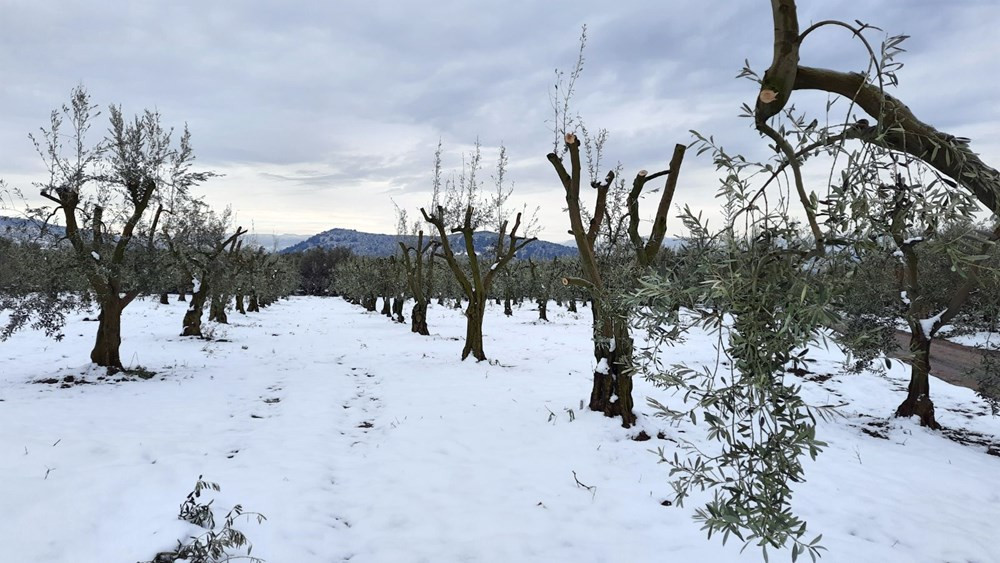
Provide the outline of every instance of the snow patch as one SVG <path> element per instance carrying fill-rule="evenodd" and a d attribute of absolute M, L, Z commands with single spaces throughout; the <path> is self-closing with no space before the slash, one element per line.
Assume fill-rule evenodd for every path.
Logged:
<path fill-rule="evenodd" d="M 938 313 L 934 316 L 926 319 L 923 319 L 919 321 L 922 332 L 925 337 L 930 337 L 934 326 L 941 318 L 946 309 L 944 309 Z"/>

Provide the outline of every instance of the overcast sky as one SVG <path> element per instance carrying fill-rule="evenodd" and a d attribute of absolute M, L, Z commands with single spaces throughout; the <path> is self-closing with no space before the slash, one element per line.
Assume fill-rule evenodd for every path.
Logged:
<path fill-rule="evenodd" d="M 199 166 L 225 174 L 195 190 L 214 206 L 232 205 L 242 225 L 253 224 L 257 232 L 311 234 L 335 227 L 394 232 L 393 199 L 413 215 L 429 200 L 434 150 L 442 139 L 446 169 L 458 169 L 462 154 L 479 137 L 488 170 L 502 141 L 509 151 L 515 201 L 541 206 L 542 239 L 567 240 L 562 190 L 544 155 L 552 149 L 549 97 L 556 68 L 572 68 L 582 24 L 589 26 L 586 64 L 573 105 L 592 129 L 609 129 L 608 159 L 624 163 L 627 178 L 640 169 L 664 169 L 675 143 L 689 143 L 694 128 L 751 157 L 765 158 L 767 146 L 738 114 L 740 104 L 754 102 L 755 84 L 734 78 L 746 58 L 760 72 L 770 63 L 772 44 L 769 2 L 762 0 L 645 1 L 362 1 L 296 2 L 171 0 L 135 2 L 0 0 L 0 177 L 30 193 L 30 181 L 43 179 L 43 168 L 26 134 L 47 123 L 48 112 L 67 101 L 71 89 L 82 82 L 99 105 L 121 104 L 128 113 L 156 107 L 170 126 L 190 125 Z M 828 18 L 865 21 L 894 34 L 909 34 L 897 94 L 922 119 L 952 134 L 969 137 L 988 163 L 1000 165 L 1000 2 L 993 0 L 889 0 L 855 1 L 800 2 L 800 25 Z M 866 53 L 844 30 L 826 28 L 807 39 L 802 64 L 863 71 Z M 689 153 L 674 201 L 713 213 L 717 181 L 708 158 Z"/>

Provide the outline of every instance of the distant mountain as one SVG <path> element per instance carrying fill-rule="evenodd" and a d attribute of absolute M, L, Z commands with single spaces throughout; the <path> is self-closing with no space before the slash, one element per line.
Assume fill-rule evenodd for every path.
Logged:
<path fill-rule="evenodd" d="M 250 233 L 245 238 L 244 247 L 251 246 L 262 246 L 268 251 L 276 251 L 280 252 L 289 247 L 309 239 L 312 235 L 280 234 Z"/>
<path fill-rule="evenodd" d="M 244 247 L 261 246 L 267 250 L 282 253 L 300 252 L 315 247 L 331 248 L 340 246 L 350 248 L 356 255 L 371 256 L 389 256 L 397 253 L 399 236 L 393 235 L 360 232 L 356 230 L 334 228 L 316 235 L 272 234 L 250 233 L 245 237 Z M 529 245 L 519 253 L 518 258 L 550 259 L 555 257 L 576 256 L 577 252 L 574 239 L 561 244 L 538 240 Z M 0 237 L 22 240 L 37 239 L 40 231 L 38 222 L 28 219 L 0 216 Z M 474 234 L 474 242 L 477 253 L 481 253 L 492 247 L 496 241 L 496 234 L 484 231 Z M 449 242 L 458 253 L 464 253 L 464 245 L 459 234 L 449 236 Z M 663 244 L 666 248 L 676 248 L 683 245 L 684 240 L 666 237 Z M 62 236 L 65 228 L 51 224 L 47 229 L 58 236 Z M 408 237 L 412 245 L 416 237 Z"/>
<path fill-rule="evenodd" d="M 300 252 L 316 247 L 330 248 L 335 247 L 346 247 L 352 250 L 355 254 L 365 256 L 391 256 L 399 250 L 398 242 L 401 237 L 394 235 L 367 233 L 349 229 L 340 229 L 336 228 L 315 235 L 299 243 L 284 249 L 282 253 Z M 578 253 L 576 248 L 539 240 L 531 243 L 518 254 L 518 258 L 550 259 L 555 257 L 574 256 Z M 474 245 L 477 253 L 484 252 L 496 244 L 497 234 L 483 231 L 474 234 Z M 464 253 L 464 244 L 459 233 L 449 237 L 449 242 L 457 253 Z M 416 237 L 403 237 L 412 244 Z"/>
<path fill-rule="evenodd" d="M 6 238 L 18 240 L 30 240 L 37 239 L 40 233 L 40 224 L 37 220 L 14 217 L 0 216 L 0 238 Z M 283 234 L 277 235 L 272 234 L 250 233 L 244 237 L 244 246 L 262 246 L 268 251 L 279 251 L 310 238 L 310 235 Z M 50 224 L 47 228 L 48 232 L 59 237 L 63 236 L 65 232 L 64 227 Z"/>
<path fill-rule="evenodd" d="M 36 240 L 40 238 L 42 224 L 38 220 L 14 217 L 0 216 L 0 237 L 5 238 L 24 241 L 31 240 Z M 48 225 L 45 232 L 61 237 L 66 232 L 63 227 L 55 225 Z"/>

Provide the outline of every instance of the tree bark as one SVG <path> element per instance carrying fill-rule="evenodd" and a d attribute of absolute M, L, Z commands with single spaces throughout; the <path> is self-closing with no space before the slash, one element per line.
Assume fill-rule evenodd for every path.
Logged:
<path fill-rule="evenodd" d="M 898 406 L 895 415 L 901 417 L 919 416 L 920 425 L 936 429 L 941 428 L 935 419 L 933 403 L 930 398 L 929 380 L 930 366 L 930 353 L 932 338 L 925 336 L 921 330 L 912 330 L 909 348 L 912 356 L 911 375 L 906 399 Z"/>
<path fill-rule="evenodd" d="M 213 294 L 210 305 L 210 311 L 209 320 L 222 324 L 228 324 L 228 319 L 226 311 L 226 304 L 227 300 L 222 296 L 217 294 Z"/>
<path fill-rule="evenodd" d="M 206 283 L 202 281 L 202 286 L 199 291 L 192 293 L 190 304 L 183 318 L 183 330 L 181 336 L 186 336 L 203 337 L 201 325 L 203 309 L 207 296 L 207 290 Z"/>
<path fill-rule="evenodd" d="M 602 412 L 608 417 L 621 417 L 623 427 L 629 428 L 635 424 L 636 417 L 633 411 L 634 403 L 632 396 L 633 384 L 631 370 L 633 359 L 633 341 L 629 333 L 627 322 L 622 319 L 598 319 L 603 339 L 594 343 L 594 353 L 598 366 L 594 373 L 594 378 L 589 407 L 592 411 Z"/>
<path fill-rule="evenodd" d="M 392 307 L 392 313 L 395 321 L 399 323 L 405 323 L 405 318 L 403 312 L 405 301 L 405 297 L 400 295 L 393 298 Z"/>
<path fill-rule="evenodd" d="M 547 314 L 547 306 L 548 300 L 544 299 L 540 299 L 537 301 L 538 309 L 538 314 L 539 320 L 548 321 Z"/>
<path fill-rule="evenodd" d="M 513 315 L 511 299 L 509 296 L 505 296 L 504 301 L 504 315 L 509 317 Z"/>
<path fill-rule="evenodd" d="M 236 306 L 236 310 L 241 314 L 245 315 L 246 311 L 244 303 L 245 298 L 243 294 L 238 294 L 235 296 Z"/>
<path fill-rule="evenodd" d="M 160 301 L 159 299 L 160 304 L 164 304 L 165 305 L 169 304 L 169 297 L 167 292 L 164 292 L 160 294 Z"/>
<path fill-rule="evenodd" d="M 483 321 L 485 313 L 485 300 L 471 299 L 465 313 L 467 320 L 467 328 L 465 345 L 463 349 L 462 356 L 463 361 L 471 354 L 478 362 L 487 359 L 483 349 Z"/>
<path fill-rule="evenodd" d="M 411 331 L 425 336 L 429 335 L 429 332 L 427 324 L 427 302 L 422 300 L 417 300 L 414 305 L 411 312 Z"/>
<path fill-rule="evenodd" d="M 120 357 L 121 329 L 121 314 L 125 306 L 117 296 L 106 296 L 100 303 L 101 310 L 98 318 L 99 322 L 95 344 L 90 356 L 93 363 L 103 367 L 123 369 Z"/>
<path fill-rule="evenodd" d="M 186 294 L 184 289 L 180 289 L 179 292 L 177 301 L 180 302 L 186 302 Z"/>

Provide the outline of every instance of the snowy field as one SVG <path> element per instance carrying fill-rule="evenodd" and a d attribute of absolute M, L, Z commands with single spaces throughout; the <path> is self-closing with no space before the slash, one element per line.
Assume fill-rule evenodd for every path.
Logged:
<path fill-rule="evenodd" d="M 988 332 L 975 332 L 970 334 L 953 335 L 946 336 L 947 340 L 959 344 L 970 347 L 980 348 L 990 350 L 1000 350 L 1000 335 Z"/>
<path fill-rule="evenodd" d="M 641 380 L 635 382 L 639 427 L 625 431 L 617 422 L 579 408 L 591 389 L 589 310 L 575 316 L 551 305 L 551 323 L 541 323 L 527 306 L 508 319 L 492 307 L 485 322 L 487 363 L 458 362 L 465 321 L 459 310 L 431 307 L 429 338 L 338 299 L 295 298 L 248 317 L 232 314 L 230 326 L 214 327 L 216 342 L 179 338 L 185 304 L 137 301 L 125 312 L 122 360 L 158 372 L 151 380 L 60 387 L 66 376 L 97 380 L 86 361 L 97 324 L 74 316 L 59 344 L 29 331 L 0 344 L 0 561 L 7 563 L 108 563 L 147 560 L 201 530 L 177 519 L 178 507 L 199 475 L 222 486 L 213 505 L 218 522 L 236 502 L 267 517 L 265 523 L 239 521 L 257 555 L 270 563 L 350 562 L 712 562 L 760 560 L 760 550 L 706 538 L 690 517 L 699 497 L 680 508 L 660 505 L 671 496 L 666 467 L 651 450 L 675 447 L 670 438 L 703 431 L 653 418 L 644 396 L 675 405 L 679 400 Z M 831 445 L 806 468 L 807 482 L 796 487 L 795 508 L 829 550 L 823 562 L 1000 562 L 1000 459 L 980 444 L 963 445 L 909 421 L 886 418 L 903 398 L 907 372 L 897 361 L 888 375 L 840 375 L 837 352 L 817 349 L 816 377 L 802 382 L 810 403 L 847 402 L 842 419 L 820 424 L 819 436 Z M 975 431 L 994 441 L 1000 439 L 1000 423 L 972 391 L 932 381 L 938 421 L 948 428 Z M 712 336 L 696 333 L 669 354 L 693 364 L 713 359 Z M 655 438 L 644 442 L 630 440 L 642 429 Z M 786 554 L 772 554 L 771 561 L 788 561 Z M 60 384 L 34 383 L 54 377 Z"/>

